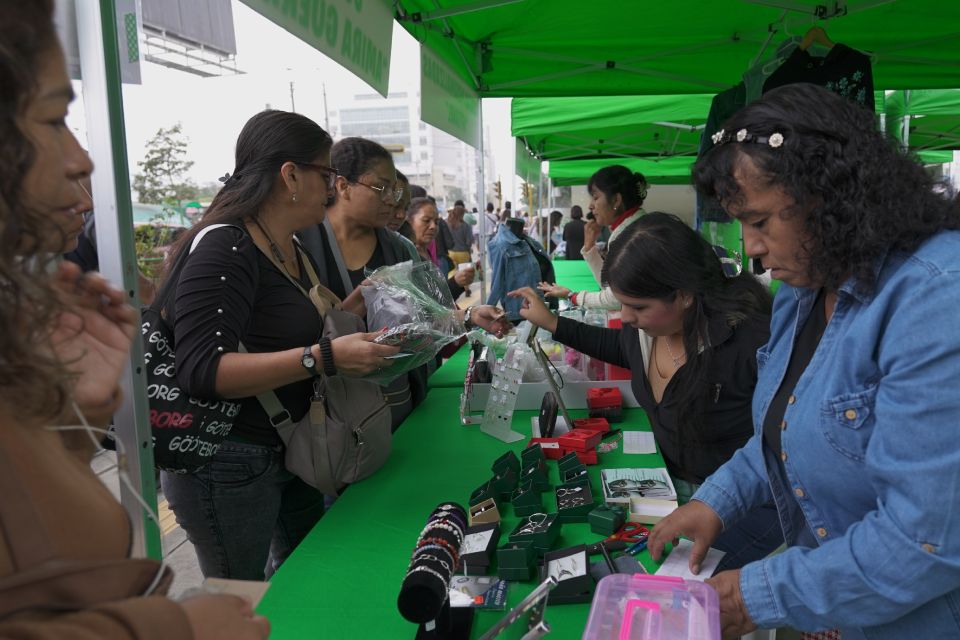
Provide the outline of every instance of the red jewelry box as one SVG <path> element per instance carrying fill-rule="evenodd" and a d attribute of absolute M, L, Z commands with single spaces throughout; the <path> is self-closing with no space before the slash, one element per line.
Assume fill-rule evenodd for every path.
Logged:
<path fill-rule="evenodd" d="M 527 447 L 537 444 L 541 447 L 545 458 L 550 459 L 557 460 L 567 453 L 560 444 L 558 438 L 532 438 L 528 443 Z"/>
<path fill-rule="evenodd" d="M 573 419 L 573 425 L 574 429 L 584 429 L 604 433 L 608 432 L 610 428 L 609 422 L 604 418 L 582 418 L 578 419 Z"/>
<path fill-rule="evenodd" d="M 585 429 L 574 429 L 558 437 L 560 446 L 568 450 L 579 451 L 587 451 L 595 449 L 602 439 L 602 433 L 597 431 Z"/>
<path fill-rule="evenodd" d="M 601 387 L 588 389 L 587 394 L 587 405 L 589 409 L 597 409 L 618 408 L 622 408 L 622 397 L 619 389 L 614 387 Z"/>

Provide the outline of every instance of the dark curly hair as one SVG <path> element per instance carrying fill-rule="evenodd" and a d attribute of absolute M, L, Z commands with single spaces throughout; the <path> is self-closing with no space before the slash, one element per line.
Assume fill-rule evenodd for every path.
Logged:
<path fill-rule="evenodd" d="M 0 311 L 0 397 L 7 408 L 16 407 L 18 416 L 52 417 L 60 413 L 68 396 L 69 379 L 60 362 L 48 348 L 53 317 L 63 309 L 48 277 L 50 256 L 38 253 L 39 239 L 51 231 L 39 213 L 30 210 L 24 202 L 23 186 L 25 177 L 36 160 L 35 148 L 17 124 L 37 89 L 36 79 L 44 56 L 61 55 L 53 24 L 53 4 L 51 0 L 24 2 L 0 0 L 0 155 Z"/>
<path fill-rule="evenodd" d="M 728 327 L 737 328 L 748 318 L 769 317 L 771 309 L 771 298 L 765 287 L 751 274 L 743 272 L 735 277 L 728 277 L 718 256 L 706 239 L 673 214 L 658 212 L 648 213 L 629 225 L 613 243 L 603 266 L 601 280 L 615 291 L 632 297 L 660 299 L 672 303 L 680 290 L 692 295 L 692 303 L 684 315 L 683 342 L 688 358 L 676 381 L 679 407 L 678 430 L 682 443 L 696 441 L 707 399 L 706 373 L 711 365 L 712 349 L 700 347 L 711 345 L 708 330 L 712 318 L 723 318 Z"/>
<path fill-rule="evenodd" d="M 633 172 L 623 165 L 611 165 L 600 169 L 592 175 L 587 185 L 588 191 L 598 190 L 604 194 L 608 201 L 612 201 L 616 193 L 621 196 L 624 209 L 628 210 L 637 207 L 642 206 L 647 194 L 648 184 L 646 179 L 642 174 Z"/>
<path fill-rule="evenodd" d="M 910 252 L 939 230 L 960 228 L 959 208 L 937 192 L 935 181 L 916 160 L 878 130 L 873 113 L 814 84 L 792 84 L 775 89 L 738 112 L 724 124 L 723 130 L 731 134 L 744 129 L 751 135 L 767 137 L 778 132 L 784 137 L 782 145 L 775 148 L 763 143 L 733 141 L 717 145 L 696 163 L 692 176 L 699 192 L 725 209 L 743 205 L 743 191 L 734 176 L 745 156 L 749 157 L 770 186 L 778 186 L 797 203 L 785 214 L 802 216 L 807 235 L 803 258 L 811 281 L 835 290 L 849 277 L 853 277 L 859 289 L 870 292 L 874 285 L 876 261 L 889 252 Z"/>
<path fill-rule="evenodd" d="M 350 182 L 357 182 L 360 177 L 371 170 L 379 162 L 384 161 L 393 162 L 393 158 L 390 152 L 381 145 L 375 141 L 359 137 L 349 137 L 336 141 L 331 150 L 331 163 L 337 169 L 338 174 Z"/>

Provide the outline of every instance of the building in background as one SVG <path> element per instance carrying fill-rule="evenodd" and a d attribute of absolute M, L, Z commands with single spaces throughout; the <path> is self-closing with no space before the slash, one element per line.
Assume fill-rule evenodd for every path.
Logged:
<path fill-rule="evenodd" d="M 458 199 L 463 200 L 469 209 L 475 206 L 481 210 L 489 198 L 489 194 L 477 194 L 479 171 L 476 150 L 458 139 L 420 120 L 420 96 L 418 92 L 391 92 L 386 99 L 374 93 L 355 95 L 329 111 L 330 130 L 335 139 L 356 136 L 372 139 L 393 151 L 395 166 L 410 179 L 411 183 L 421 185 L 438 200 L 441 210 L 450 207 Z M 486 172 L 484 181 L 490 183 L 495 168 L 487 143 L 484 158 Z"/>

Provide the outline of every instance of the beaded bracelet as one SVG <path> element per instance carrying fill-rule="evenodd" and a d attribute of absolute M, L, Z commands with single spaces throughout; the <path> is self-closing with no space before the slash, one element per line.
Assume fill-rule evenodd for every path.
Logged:
<path fill-rule="evenodd" d="M 434 537 L 427 537 L 429 538 L 424 538 L 418 543 L 417 548 L 421 548 L 427 544 L 439 544 L 447 548 L 453 555 L 455 559 L 459 559 L 459 548 L 455 548 L 452 543 L 442 538 Z"/>
<path fill-rule="evenodd" d="M 466 528 L 466 519 L 464 515 L 456 511 L 438 510 L 431 515 L 430 521 L 437 519 L 444 519 L 453 516 L 461 528 Z"/>
<path fill-rule="evenodd" d="M 428 522 L 424 529 L 424 531 L 434 528 L 446 529 L 448 527 L 453 527 L 454 533 L 458 533 L 462 537 L 465 529 L 456 522 L 444 519 L 436 520 Z"/>
<path fill-rule="evenodd" d="M 442 523 L 438 523 L 434 524 L 429 524 L 421 531 L 420 536 L 421 537 L 432 531 L 434 532 L 438 530 L 446 531 L 452 533 L 457 540 L 457 545 L 462 545 L 464 537 L 463 532 L 458 528 L 450 524 Z"/>

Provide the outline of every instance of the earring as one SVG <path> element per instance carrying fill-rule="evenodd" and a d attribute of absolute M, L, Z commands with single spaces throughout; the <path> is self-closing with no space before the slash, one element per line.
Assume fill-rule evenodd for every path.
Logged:
<path fill-rule="evenodd" d="M 297 194 L 295 191 L 292 196 L 292 201 L 295 202 L 297 201 Z"/>

